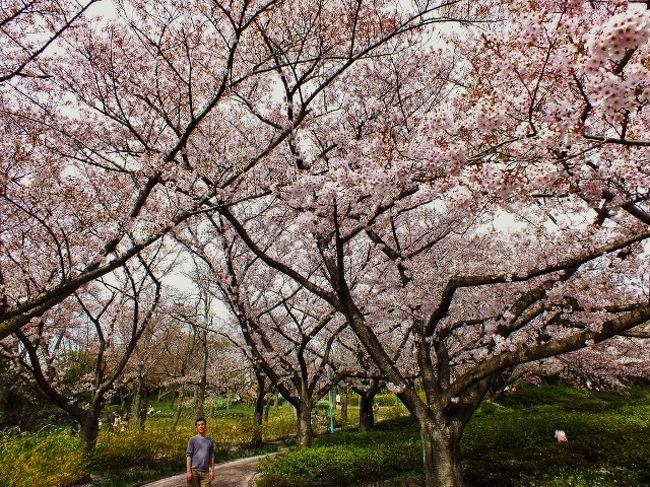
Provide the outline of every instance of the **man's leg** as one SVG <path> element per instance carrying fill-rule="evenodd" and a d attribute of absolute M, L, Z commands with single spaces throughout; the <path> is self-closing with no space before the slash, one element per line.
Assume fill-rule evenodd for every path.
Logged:
<path fill-rule="evenodd" d="M 193 470 L 192 473 L 192 487 L 210 487 L 211 485 L 209 476 L 209 472 L 204 472 Z"/>

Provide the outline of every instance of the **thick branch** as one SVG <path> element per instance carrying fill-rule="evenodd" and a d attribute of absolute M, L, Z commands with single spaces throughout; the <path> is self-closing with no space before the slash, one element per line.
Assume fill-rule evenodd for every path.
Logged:
<path fill-rule="evenodd" d="M 605 322 L 600 331 L 594 331 L 587 329 L 569 336 L 531 347 L 521 347 L 516 350 L 493 356 L 477 365 L 470 371 L 458 377 L 450 388 L 450 394 L 455 397 L 469 387 L 494 373 L 511 366 L 530 362 L 581 349 L 592 343 L 598 343 L 624 332 L 650 319 L 650 304 L 642 304 L 635 310 L 613 318 Z M 572 322 L 567 324 L 573 326 Z"/>
<path fill-rule="evenodd" d="M 537 268 L 514 275 L 506 274 L 458 276 L 450 279 L 442 292 L 440 303 L 435 312 L 430 316 L 426 331 L 426 336 L 432 336 L 439 321 L 447 315 L 457 289 L 468 287 L 474 287 L 492 284 L 502 284 L 510 282 L 524 282 L 545 275 L 561 271 L 575 272 L 576 268 L 605 254 L 618 250 L 634 243 L 642 241 L 650 237 L 650 232 L 646 231 L 639 234 L 593 250 L 593 251 L 564 260 L 556 264 Z"/>

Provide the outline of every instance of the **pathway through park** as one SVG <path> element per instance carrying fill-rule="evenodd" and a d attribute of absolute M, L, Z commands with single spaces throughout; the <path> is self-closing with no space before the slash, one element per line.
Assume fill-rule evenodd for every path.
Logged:
<path fill-rule="evenodd" d="M 221 464 L 216 465 L 215 472 L 215 479 L 212 483 L 212 487 L 244 487 L 255 486 L 252 478 L 254 474 L 254 467 L 262 456 L 245 458 Z M 143 485 L 142 487 L 186 487 L 185 473 L 179 475 Z"/>

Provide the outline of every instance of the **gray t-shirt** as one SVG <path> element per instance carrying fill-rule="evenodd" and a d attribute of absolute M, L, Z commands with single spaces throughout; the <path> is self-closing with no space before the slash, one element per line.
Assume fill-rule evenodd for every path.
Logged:
<path fill-rule="evenodd" d="M 186 454 L 187 458 L 191 458 L 191 469 L 205 472 L 209 472 L 210 461 L 214 454 L 214 442 L 210 437 L 198 435 L 195 435 L 189 440 Z"/>

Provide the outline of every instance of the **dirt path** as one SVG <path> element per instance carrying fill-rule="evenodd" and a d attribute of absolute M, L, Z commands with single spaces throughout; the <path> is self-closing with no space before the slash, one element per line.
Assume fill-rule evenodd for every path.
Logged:
<path fill-rule="evenodd" d="M 215 479 L 212 483 L 212 487 L 253 487 L 255 483 L 251 480 L 254 474 L 254 468 L 257 463 L 264 455 L 260 456 L 245 458 L 222 464 L 218 464 L 215 468 Z M 142 487 L 188 487 L 185 478 L 185 474 L 179 475 L 143 485 Z"/>

